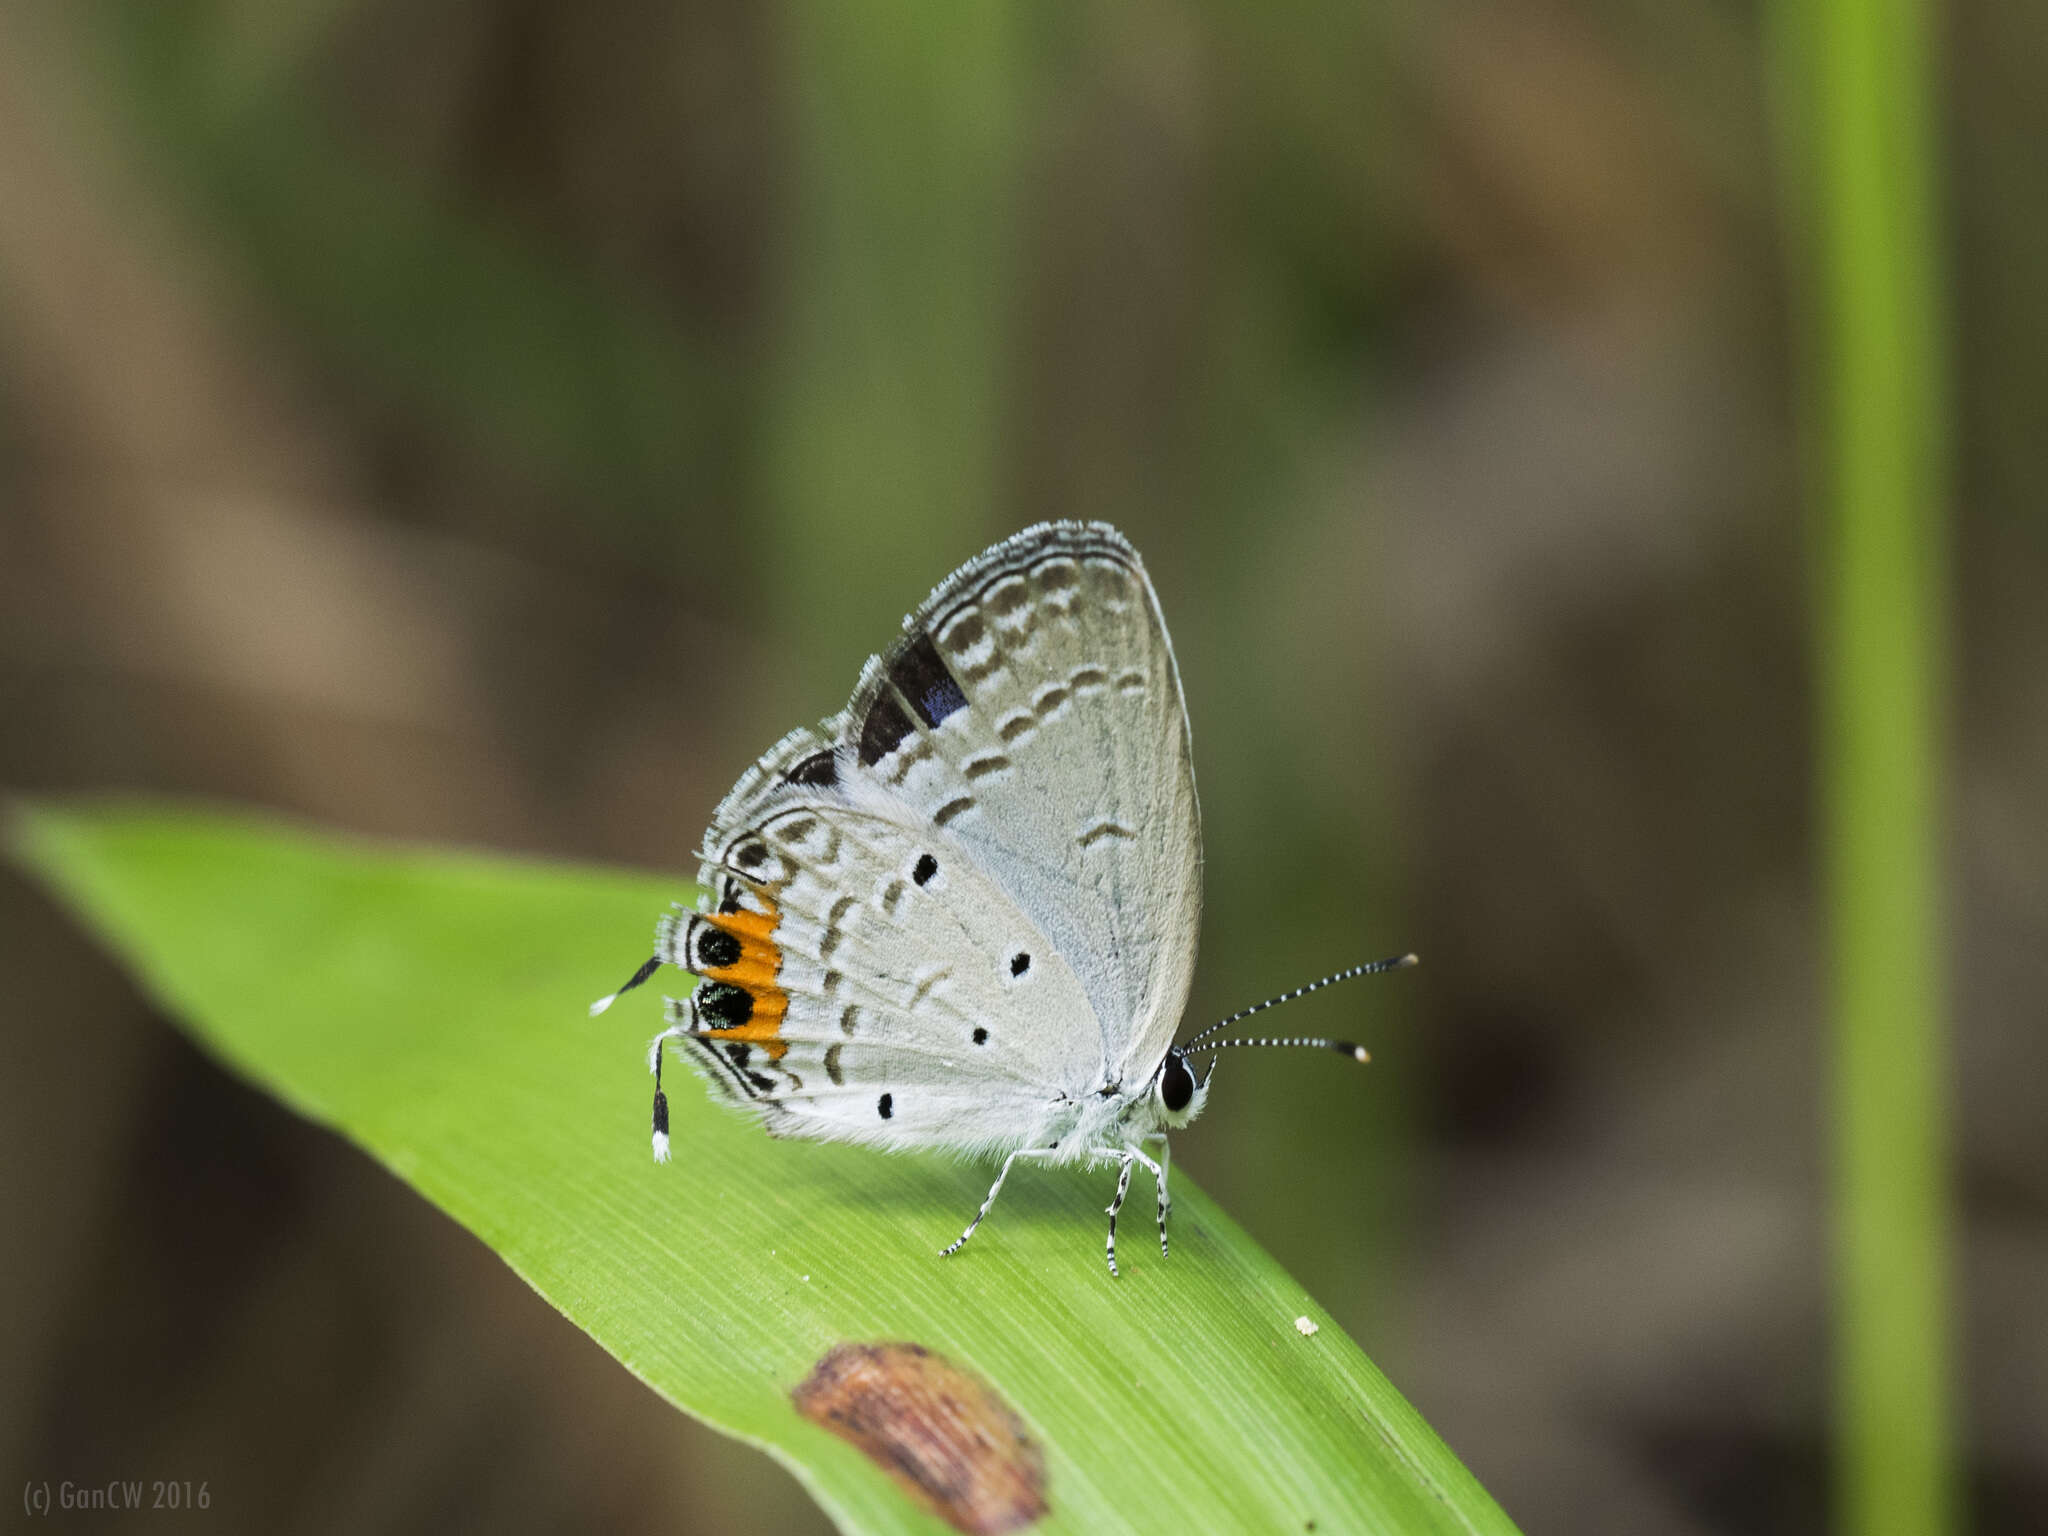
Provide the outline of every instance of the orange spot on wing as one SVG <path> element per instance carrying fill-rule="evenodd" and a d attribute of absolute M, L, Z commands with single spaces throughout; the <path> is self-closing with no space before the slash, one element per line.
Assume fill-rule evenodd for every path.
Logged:
<path fill-rule="evenodd" d="M 779 923 L 779 909 L 771 900 L 768 912 L 758 913 L 745 909 L 736 911 L 704 914 L 704 920 L 745 942 L 752 941 L 771 943 L 773 930 Z"/>
<path fill-rule="evenodd" d="M 772 936 L 781 914 L 771 901 L 765 914 L 747 910 L 702 915 L 702 920 L 739 940 L 741 953 L 733 965 L 703 970 L 705 978 L 744 989 L 754 1001 L 748 1023 L 735 1028 L 704 1031 L 708 1038 L 740 1041 L 763 1046 L 771 1060 L 780 1060 L 789 1047 L 778 1036 L 788 1009 L 788 994 L 776 984 L 781 962 L 781 951 Z"/>

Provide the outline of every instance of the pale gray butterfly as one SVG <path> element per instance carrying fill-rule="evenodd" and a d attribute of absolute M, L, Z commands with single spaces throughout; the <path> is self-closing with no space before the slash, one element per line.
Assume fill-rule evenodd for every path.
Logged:
<path fill-rule="evenodd" d="M 668 1001 L 669 1026 L 652 1042 L 654 1157 L 669 1159 L 667 1103 L 659 1082 L 665 1047 L 673 1040 L 720 1098 L 759 1117 L 769 1134 L 1004 1157 L 992 1189 L 949 1255 L 974 1234 L 1018 1160 L 1119 1165 L 1109 1216 L 1108 1267 L 1116 1275 L 1115 1225 L 1136 1165 L 1155 1178 L 1161 1251 L 1167 1251 L 1169 1131 L 1190 1123 L 1205 1105 L 1214 1063 L 1198 1078 L 1191 1057 L 1239 1046 L 1314 1046 L 1366 1060 L 1363 1049 L 1335 1039 L 1210 1040 L 1223 1027 L 1332 982 L 1412 963 L 1413 955 L 1353 968 L 1235 1014 L 1177 1047 L 1172 1041 L 1192 982 L 1201 899 L 1201 846 L 1189 727 L 1175 659 L 1152 584 L 1129 541 L 1107 524 L 1047 523 L 1002 541 L 949 576 L 909 618 L 887 654 L 870 660 L 846 709 L 815 728 L 792 731 L 745 773 L 717 809 L 700 851 L 700 901 L 661 919 L 654 956 L 619 991 L 639 985 L 665 962 L 702 978 L 690 996 Z"/>

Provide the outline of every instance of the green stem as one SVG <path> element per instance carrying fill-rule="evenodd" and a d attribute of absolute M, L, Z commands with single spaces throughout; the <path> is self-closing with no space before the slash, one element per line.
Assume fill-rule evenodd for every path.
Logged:
<path fill-rule="evenodd" d="M 1930 1536 L 1953 1527 L 1948 1287 L 1950 1219 L 1947 1162 L 1941 762 L 1944 730 L 1946 425 L 1932 32 L 1925 0 L 1827 0 L 1798 24 L 1804 42 L 1791 72 L 1811 146 L 1805 213 L 1813 222 L 1817 378 L 1811 395 L 1822 410 L 1819 636 L 1824 868 L 1831 932 L 1834 1067 L 1835 1339 L 1838 1528 L 1848 1532 Z"/>

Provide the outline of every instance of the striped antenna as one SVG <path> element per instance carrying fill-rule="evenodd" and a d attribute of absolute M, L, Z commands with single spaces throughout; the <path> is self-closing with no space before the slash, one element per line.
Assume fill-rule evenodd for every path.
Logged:
<path fill-rule="evenodd" d="M 1199 1049 L 1211 1050 L 1243 1045 L 1308 1045 L 1340 1050 L 1361 1060 L 1366 1059 L 1357 1047 L 1342 1042 L 1319 1039 L 1280 1040 L 1242 1040 L 1221 1042 L 1212 1046 L 1201 1046 L 1201 1042 L 1219 1031 L 1269 1009 L 1298 999 L 1342 981 L 1413 966 L 1419 962 L 1416 954 L 1410 953 L 1346 969 L 1238 1011 L 1203 1030 L 1180 1048 L 1184 1053 Z"/>
<path fill-rule="evenodd" d="M 1206 1053 L 1231 1048 L 1249 1048 L 1296 1047 L 1328 1049 L 1349 1057 L 1361 1063 L 1369 1062 L 1371 1058 L 1365 1048 L 1352 1042 L 1320 1037 L 1297 1037 L 1293 1038 L 1238 1038 L 1205 1045 L 1182 1047 L 1182 1055 L 1198 1051 Z"/>

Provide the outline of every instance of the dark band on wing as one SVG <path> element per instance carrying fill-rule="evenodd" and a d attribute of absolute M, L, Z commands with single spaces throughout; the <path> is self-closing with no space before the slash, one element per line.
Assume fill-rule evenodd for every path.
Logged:
<path fill-rule="evenodd" d="M 877 689 L 862 718 L 857 756 L 861 766 L 871 767 L 897 749 L 917 728 L 904 704 L 905 700 L 926 728 L 933 728 L 968 704 L 966 696 L 940 656 L 929 635 L 921 631 L 901 641 L 886 660 L 884 668 L 885 685 Z"/>
<path fill-rule="evenodd" d="M 887 663 L 888 678 L 909 702 L 928 728 L 935 728 L 950 715 L 967 706 L 967 699 L 943 661 L 928 633 L 920 631 L 903 642 Z"/>
<path fill-rule="evenodd" d="M 878 692 L 870 704 L 862 724 L 858 753 L 859 763 L 865 767 L 871 767 L 894 750 L 913 730 L 912 722 L 893 693 L 885 688 Z"/>

